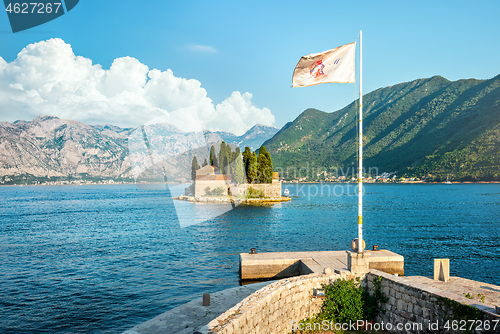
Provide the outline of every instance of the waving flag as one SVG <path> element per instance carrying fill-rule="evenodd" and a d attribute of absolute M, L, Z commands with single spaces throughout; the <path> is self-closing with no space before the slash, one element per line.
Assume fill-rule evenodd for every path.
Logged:
<path fill-rule="evenodd" d="M 293 76 L 293 83 L 292 87 L 303 87 L 326 83 L 355 83 L 355 49 L 356 43 L 354 42 L 323 52 L 310 54 L 302 57 L 299 61 L 295 68 Z"/>

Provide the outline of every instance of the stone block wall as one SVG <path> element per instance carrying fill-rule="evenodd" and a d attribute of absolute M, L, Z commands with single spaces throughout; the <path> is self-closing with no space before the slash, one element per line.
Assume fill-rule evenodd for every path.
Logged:
<path fill-rule="evenodd" d="M 271 283 L 257 291 L 212 321 L 204 328 L 203 333 L 235 334 L 247 334 L 278 333 L 289 334 L 292 330 L 292 324 L 304 319 L 315 315 L 320 311 L 324 299 L 313 296 L 313 290 L 338 279 L 349 279 L 355 277 L 349 273 L 328 275 L 314 274 L 300 276 L 284 279 Z M 375 319 L 374 330 L 383 329 L 393 333 L 458 333 L 462 331 L 452 329 L 453 322 L 449 322 L 450 330 L 444 328 L 447 320 L 452 321 L 452 315 L 448 307 L 442 303 L 442 298 L 456 301 L 462 304 L 473 305 L 478 309 L 482 323 L 490 322 L 490 330 L 474 331 L 474 333 L 500 333 L 500 316 L 487 304 L 478 305 L 476 301 L 423 284 L 411 281 L 411 277 L 402 277 L 389 274 L 371 268 L 370 273 L 360 276 L 372 294 L 376 288 L 372 280 L 381 278 L 381 284 L 382 292 L 388 297 L 388 301 L 380 308 L 385 312 L 379 319 Z M 496 321 L 497 327 L 492 330 Z"/>
<path fill-rule="evenodd" d="M 275 180 L 270 184 L 250 184 L 247 186 L 255 188 L 264 192 L 265 196 L 271 198 L 277 198 L 281 197 L 281 182 Z"/>
<path fill-rule="evenodd" d="M 282 191 L 281 182 L 277 180 L 273 180 L 273 182 L 269 184 L 243 184 L 232 188 L 231 191 L 235 194 L 242 193 L 238 190 L 242 189 L 243 191 L 250 187 L 257 189 L 263 192 L 266 197 L 273 198 L 279 198 L 282 196 L 281 193 Z"/>
<path fill-rule="evenodd" d="M 284 279 L 271 283 L 248 297 L 209 323 L 203 333 L 236 334 L 254 334 L 271 333 L 290 334 L 292 327 L 292 323 L 315 315 L 320 311 L 324 299 L 313 296 L 314 289 L 321 289 L 321 284 L 327 284 L 340 278 L 350 278 L 343 274 L 335 274 L 327 275 L 312 274 Z"/>
<path fill-rule="evenodd" d="M 370 293 L 374 291 L 373 279 L 382 278 L 381 283 L 382 291 L 388 298 L 387 303 L 380 308 L 386 312 L 375 322 L 380 324 L 384 322 L 387 330 L 397 333 L 457 333 L 462 332 L 458 326 L 454 331 L 452 327 L 455 323 L 457 326 L 463 325 L 465 319 L 454 317 L 448 305 L 450 300 L 467 305 L 472 305 L 479 310 L 481 323 L 488 322 L 491 326 L 490 330 L 474 331 L 470 333 L 500 333 L 500 315 L 495 313 L 492 305 L 480 304 L 473 300 L 423 284 L 411 281 L 411 277 L 399 277 L 372 269 L 366 278 Z M 445 303 L 442 302 L 443 298 L 449 301 Z M 386 327 L 390 322 L 391 329 Z M 496 330 L 492 329 L 497 322 Z M 446 328 L 447 321 L 450 328 Z"/>
<path fill-rule="evenodd" d="M 224 180 L 197 180 L 195 184 L 195 195 L 198 196 L 205 196 L 206 194 L 205 188 L 210 188 L 208 189 L 212 190 L 216 189 L 218 187 L 222 187 L 226 192 L 224 195 L 227 195 L 227 188 L 229 187 L 230 183 L 230 181 Z"/>

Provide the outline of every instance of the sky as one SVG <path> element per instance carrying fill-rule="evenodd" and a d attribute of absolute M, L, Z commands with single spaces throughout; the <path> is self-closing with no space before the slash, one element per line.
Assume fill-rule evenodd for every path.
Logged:
<path fill-rule="evenodd" d="M 334 48 L 358 40 L 359 30 L 363 30 L 363 93 L 403 82 L 440 75 L 450 80 L 474 78 L 488 79 L 500 74 L 500 19 L 500 1 L 335 1 L 318 1 L 308 4 L 297 1 L 225 1 L 81 0 L 73 10 L 55 20 L 22 32 L 12 33 L 6 12 L 0 16 L 0 121 L 30 120 L 42 113 L 93 124 L 111 124 L 127 127 L 135 127 L 179 108 L 195 106 L 204 128 L 241 134 L 255 124 L 273 125 L 279 128 L 293 120 L 308 107 L 330 112 L 339 110 L 357 98 L 359 84 L 326 84 L 302 88 L 291 88 L 293 70 L 301 56 Z M 359 70 L 359 47 L 356 54 L 356 69 Z"/>

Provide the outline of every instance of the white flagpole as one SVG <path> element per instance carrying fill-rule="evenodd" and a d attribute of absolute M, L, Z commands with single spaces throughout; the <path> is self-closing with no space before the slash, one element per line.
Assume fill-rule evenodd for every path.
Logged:
<path fill-rule="evenodd" d="M 362 31 L 360 31 L 360 75 L 359 104 L 359 159 L 358 182 L 358 253 L 362 253 L 363 251 L 362 245 L 363 241 L 362 209 L 362 172 L 363 168 L 362 157 L 362 132 L 362 94 Z"/>

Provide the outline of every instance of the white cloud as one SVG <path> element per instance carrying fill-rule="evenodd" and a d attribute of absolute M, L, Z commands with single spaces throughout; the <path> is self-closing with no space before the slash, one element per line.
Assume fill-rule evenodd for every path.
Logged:
<path fill-rule="evenodd" d="M 217 49 L 216 48 L 212 46 L 209 46 L 192 44 L 187 46 L 189 47 L 188 48 L 193 51 L 209 53 L 217 53 Z"/>
<path fill-rule="evenodd" d="M 270 110 L 266 108 L 257 108 L 251 102 L 252 94 L 235 91 L 225 100 L 215 106 L 198 80 L 175 77 L 171 70 L 161 71 L 157 69 L 150 69 L 135 58 L 127 57 L 115 59 L 110 68 L 105 70 L 98 64 L 93 65 L 90 59 L 75 55 L 70 45 L 59 39 L 52 39 L 29 45 L 22 50 L 14 61 L 7 63 L 0 56 L 0 117 L 2 121 L 13 121 L 19 119 L 31 119 L 41 114 L 46 114 L 96 124 L 108 123 L 121 126 L 135 127 L 157 117 L 184 107 L 194 106 L 197 112 L 203 127 L 210 130 L 221 130 L 241 134 L 255 124 L 272 125 L 275 120 Z"/>

